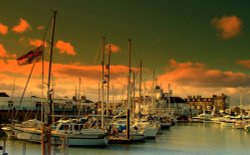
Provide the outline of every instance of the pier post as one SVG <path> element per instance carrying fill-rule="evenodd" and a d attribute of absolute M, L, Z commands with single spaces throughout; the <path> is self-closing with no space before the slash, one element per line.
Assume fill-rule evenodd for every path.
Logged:
<path fill-rule="evenodd" d="M 6 152 L 6 138 L 4 138 L 3 141 L 3 149 L 2 154 L 4 155 L 8 155 Z"/>
<path fill-rule="evenodd" d="M 22 155 L 26 155 L 26 143 L 22 143 Z"/>

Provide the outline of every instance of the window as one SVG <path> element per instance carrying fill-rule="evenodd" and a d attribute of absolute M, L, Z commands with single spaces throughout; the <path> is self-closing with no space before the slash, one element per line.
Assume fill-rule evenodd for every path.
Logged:
<path fill-rule="evenodd" d="M 15 102 L 11 101 L 8 101 L 8 107 L 13 107 L 13 103 Z"/>

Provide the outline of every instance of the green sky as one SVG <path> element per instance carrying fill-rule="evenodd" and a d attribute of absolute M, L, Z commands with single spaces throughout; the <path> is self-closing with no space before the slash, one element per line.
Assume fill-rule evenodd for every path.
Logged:
<path fill-rule="evenodd" d="M 0 44 L 3 44 L 9 53 L 14 54 L 18 56 L 31 49 L 32 46 L 20 42 L 20 38 L 28 39 L 26 38 L 41 39 L 45 30 L 39 31 L 35 28 L 42 25 L 46 26 L 52 13 L 50 10 L 54 9 L 58 10 L 56 29 L 56 40 L 62 40 L 71 44 L 76 52 L 76 56 L 71 56 L 64 54 L 55 53 L 54 62 L 64 64 L 71 64 L 77 62 L 83 65 L 99 65 L 99 60 L 94 62 L 96 54 L 99 49 L 102 35 L 106 36 L 107 42 L 117 45 L 122 50 L 112 55 L 112 64 L 117 65 L 127 65 L 127 42 L 128 38 L 132 38 L 133 65 L 135 66 L 141 59 L 147 69 L 155 69 L 158 75 L 164 74 L 170 60 L 174 60 L 180 63 L 184 62 L 201 63 L 211 70 L 215 69 L 222 72 L 231 71 L 234 73 L 240 72 L 247 76 L 248 80 L 249 69 L 236 63 L 239 60 L 248 60 L 250 57 L 250 16 L 249 12 L 250 6 L 250 1 L 246 0 L 242 0 L 238 1 L 234 0 L 70 0 L 45 0 L 41 1 L 37 0 L 0 0 L 0 23 L 10 26 L 8 35 L 0 36 Z M 224 39 L 221 35 L 220 30 L 211 22 L 215 19 L 219 20 L 225 17 L 236 17 L 241 23 L 240 31 L 231 37 Z M 20 34 L 11 32 L 11 27 L 18 24 L 20 18 L 25 19 L 33 29 Z"/>
<path fill-rule="evenodd" d="M 173 1 L 169 0 L 118 0 L 76 0 L 72 1 L 64 0 L 52 0 L 38 1 L 26 0 L 22 1 L 14 0 L 1 0 L 1 22 L 10 25 L 17 24 L 18 18 L 24 18 L 33 26 L 46 25 L 51 14 L 50 9 L 58 9 L 58 14 L 56 36 L 57 39 L 62 39 L 69 42 L 74 46 L 78 56 L 65 60 L 61 58 L 56 61 L 80 61 L 83 64 L 92 64 L 94 57 L 99 46 L 101 34 L 107 36 L 107 42 L 111 42 L 121 47 L 121 51 L 112 57 L 115 64 L 127 63 L 120 59 L 126 55 L 127 47 L 127 39 L 132 38 L 134 52 L 138 59 L 142 59 L 149 68 L 155 68 L 160 69 L 165 66 L 168 59 L 175 59 L 179 61 L 192 61 L 203 62 L 212 67 L 219 67 L 222 69 L 229 69 L 237 58 L 240 59 L 249 57 L 248 51 L 249 23 L 250 16 L 248 12 L 250 2 L 246 0 L 239 1 L 231 0 L 208 0 L 204 1 L 196 0 L 177 0 Z M 239 17 L 243 23 L 243 29 L 240 36 L 227 40 L 223 40 L 218 38 L 216 29 L 211 24 L 212 18 L 220 18 L 223 16 L 231 16 L 233 15 Z M 20 47 L 14 47 L 10 43 L 18 37 L 14 38 L 1 38 L 0 42 L 6 42 L 6 46 L 16 53 L 21 52 Z M 42 32 L 36 33 L 34 29 L 30 34 L 22 34 L 26 36 L 42 37 Z"/>

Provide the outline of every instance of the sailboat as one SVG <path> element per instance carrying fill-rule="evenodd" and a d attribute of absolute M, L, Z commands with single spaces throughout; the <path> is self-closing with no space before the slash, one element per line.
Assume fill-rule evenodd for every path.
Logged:
<path fill-rule="evenodd" d="M 131 118 L 131 79 L 130 81 L 131 75 L 131 39 L 128 40 L 129 52 L 129 57 L 128 74 L 127 93 L 127 109 L 122 112 L 122 113 L 126 113 L 126 119 L 116 119 L 118 118 L 117 116 L 113 117 L 112 121 L 110 126 L 111 134 L 109 137 L 109 141 L 115 143 L 119 142 L 122 143 L 129 143 L 133 141 L 144 141 L 145 139 L 145 137 L 142 128 L 139 129 L 138 127 L 132 125 L 134 124 L 134 123 Z M 117 114 L 120 115 L 122 114 Z"/>
<path fill-rule="evenodd" d="M 106 146 L 107 144 L 106 132 L 105 129 L 100 127 L 98 122 L 94 119 L 87 118 L 84 122 L 83 119 L 74 120 L 70 119 L 62 121 L 57 122 L 53 129 L 52 126 L 52 102 L 53 104 L 52 97 L 52 93 L 50 87 L 50 82 L 52 63 L 53 47 L 55 27 L 55 22 L 57 11 L 53 11 L 53 23 L 51 41 L 50 57 L 48 79 L 48 98 L 47 96 L 48 110 L 46 107 L 44 116 L 46 121 L 41 121 L 34 119 L 23 122 L 19 124 L 13 124 L 11 130 L 14 135 L 12 136 L 17 139 L 35 142 L 42 142 L 44 148 L 46 149 L 45 145 L 50 148 L 50 144 L 65 144 L 68 146 Z M 48 151 L 46 154 L 50 154 L 51 150 L 49 148 Z"/>

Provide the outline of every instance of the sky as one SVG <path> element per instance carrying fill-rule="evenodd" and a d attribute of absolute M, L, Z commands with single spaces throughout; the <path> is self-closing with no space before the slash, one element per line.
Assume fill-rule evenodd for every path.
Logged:
<path fill-rule="evenodd" d="M 106 37 L 106 47 L 111 44 L 111 90 L 112 98 L 119 99 L 126 96 L 128 64 L 128 39 L 131 39 L 132 64 L 133 70 L 137 70 L 140 60 L 143 65 L 143 90 L 152 88 L 153 71 L 155 71 L 156 84 L 160 86 L 166 93 L 169 83 L 175 96 L 183 97 L 200 95 L 204 97 L 210 97 L 214 94 L 219 96 L 223 93 L 228 96 L 231 104 L 239 105 L 241 95 L 243 104 L 250 104 L 250 16 L 249 12 L 250 4 L 248 0 L 237 1 L 233 0 L 134 0 L 45 0 L 41 1 L 27 0 L 0 0 L 0 91 L 15 96 L 21 96 L 32 65 L 18 65 L 16 59 L 39 46 L 44 37 L 46 41 L 45 56 L 45 79 L 47 78 L 51 31 L 50 19 L 53 14 L 51 10 L 57 10 L 52 71 L 55 96 L 62 97 L 75 95 L 75 90 L 79 88 L 79 78 L 81 78 L 80 93 L 95 101 L 99 99 L 98 90 L 101 79 L 101 52 L 102 36 Z M 32 95 L 41 96 L 41 79 L 42 69 L 40 60 L 36 65 L 27 89 L 26 96 Z"/>

